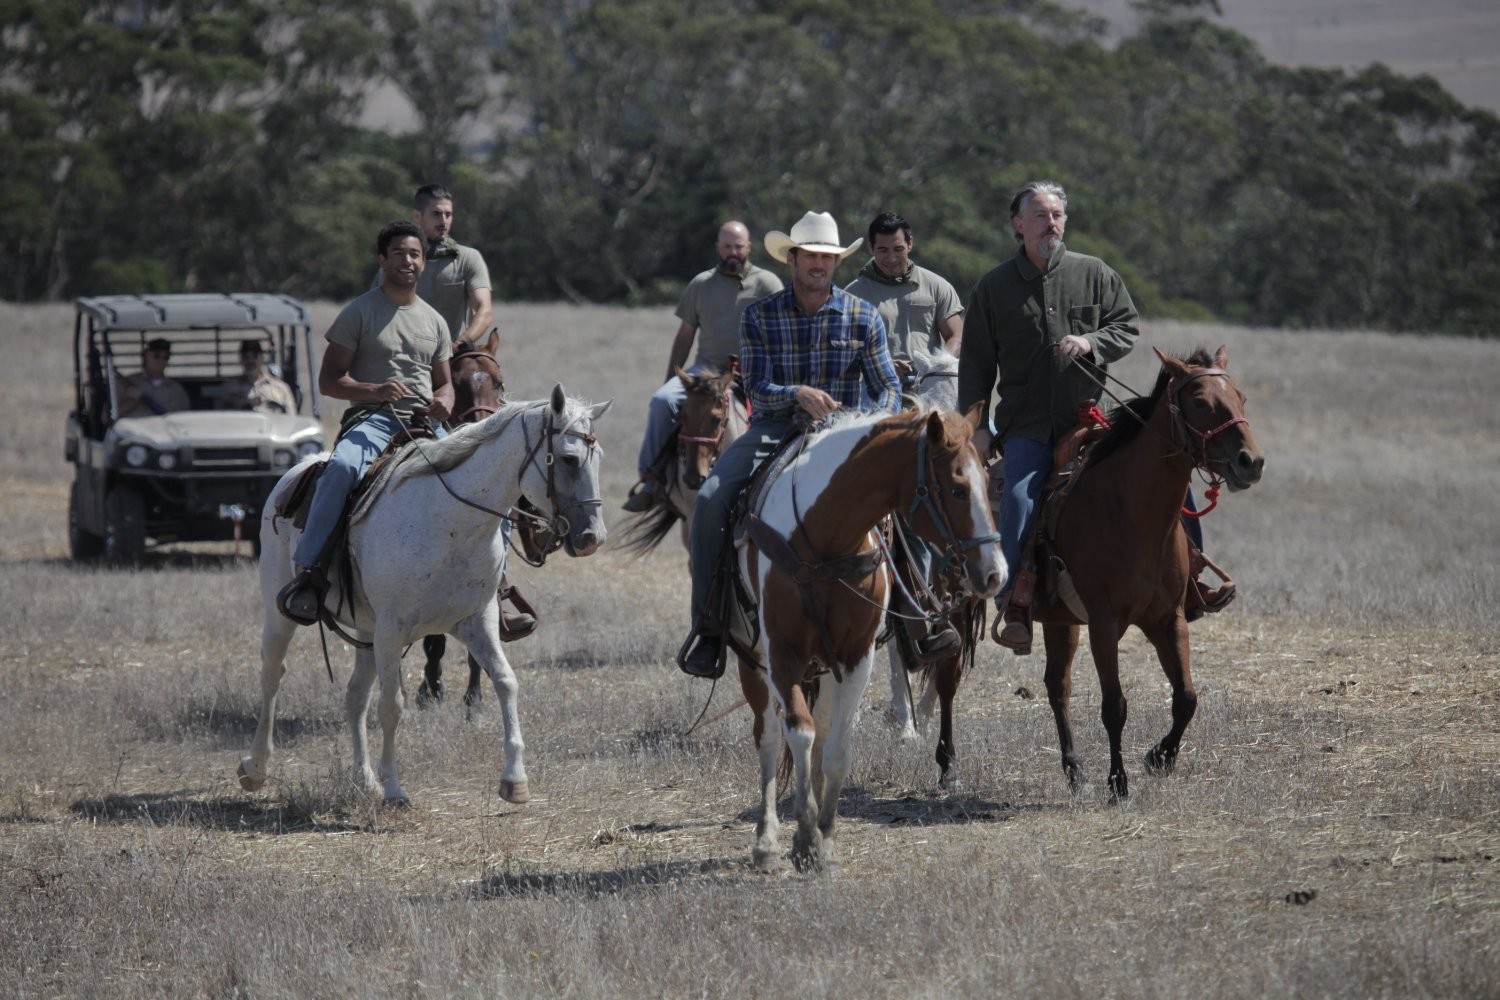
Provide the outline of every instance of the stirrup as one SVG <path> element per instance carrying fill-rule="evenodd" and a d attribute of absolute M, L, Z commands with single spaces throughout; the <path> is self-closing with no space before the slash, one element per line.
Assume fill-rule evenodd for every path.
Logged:
<path fill-rule="evenodd" d="M 1032 625 L 1028 610 L 1008 607 L 996 617 L 991 629 L 991 638 L 1000 646 L 1010 649 L 1018 656 L 1030 654 L 1032 643 Z"/>
<path fill-rule="evenodd" d="M 301 626 L 317 624 L 321 620 L 328 583 L 321 570 L 314 567 L 301 570 L 278 594 L 276 600 L 277 607 L 281 614 Z"/>
<path fill-rule="evenodd" d="M 1215 563 L 1200 550 L 1189 546 L 1189 589 L 1184 602 L 1184 619 L 1189 622 L 1197 621 L 1207 613 L 1217 613 L 1229 605 L 1237 595 L 1237 587 L 1234 581 Z M 1217 588 L 1207 586 L 1199 579 L 1205 569 L 1212 571 L 1222 582 Z"/>
<path fill-rule="evenodd" d="M 522 639 L 534 633 L 539 626 L 540 618 L 534 607 L 524 596 L 516 586 L 503 582 L 497 593 L 497 600 L 500 604 L 499 611 L 499 634 L 502 642 L 510 642 Z M 505 611 L 504 604 L 508 599 L 518 612 L 512 616 Z"/>

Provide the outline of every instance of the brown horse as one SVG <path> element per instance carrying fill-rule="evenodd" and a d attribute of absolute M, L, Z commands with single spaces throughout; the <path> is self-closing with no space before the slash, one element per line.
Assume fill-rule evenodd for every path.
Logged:
<path fill-rule="evenodd" d="M 643 554 L 655 548 L 675 524 L 680 521 L 683 544 L 687 546 L 695 500 L 717 457 L 744 432 L 748 422 L 745 407 L 734 391 L 734 371 L 706 369 L 689 373 L 679 368 L 676 375 L 686 390 L 679 417 L 679 432 L 671 439 L 658 464 L 662 474 L 662 500 L 626 532 L 624 545 L 628 549 Z"/>
<path fill-rule="evenodd" d="M 986 495 L 984 472 L 970 438 L 979 418 L 977 406 L 968 416 L 926 410 L 878 419 L 866 417 L 835 422 L 830 429 L 808 435 L 797 458 L 767 488 L 759 513 L 750 519 L 749 541 L 740 552 L 740 573 L 757 603 L 758 636 L 752 647 L 742 636 L 733 639 L 743 693 L 754 713 L 753 736 L 759 752 L 762 801 L 753 858 L 764 869 L 778 866 L 776 801 L 777 761 L 785 737 L 795 772 L 794 812 L 798 823 L 792 857 L 797 867 L 819 869 L 833 865 L 833 836 L 839 796 L 853 756 L 852 727 L 871 672 L 877 636 L 889 599 L 890 573 L 876 526 L 891 512 L 902 511 L 913 529 L 963 565 L 967 585 L 982 596 L 997 593 L 1006 576 Z"/>
<path fill-rule="evenodd" d="M 451 427 L 479 421 L 496 412 L 502 404 L 503 380 L 501 369 L 495 355 L 499 342 L 498 330 L 492 330 L 484 345 L 455 354 L 450 365 L 454 396 L 453 414 L 447 423 Z M 417 695 L 419 704 L 441 701 L 446 693 L 442 680 L 442 658 L 446 650 L 446 635 L 440 633 L 423 637 L 423 651 L 425 656 L 424 679 Z M 472 706 L 482 699 L 481 668 L 477 661 L 470 655 L 468 684 L 463 700 L 464 706 Z"/>
<path fill-rule="evenodd" d="M 1245 396 L 1227 373 L 1224 346 L 1211 358 L 1202 349 L 1183 361 L 1157 352 L 1163 366 L 1152 394 L 1127 404 L 1108 433 L 1095 443 L 1056 513 L 1042 508 L 1044 544 L 1038 546 L 1039 579 L 1034 607 L 1034 618 L 1043 624 L 1046 653 L 1045 681 L 1059 736 L 1063 769 L 1075 789 L 1084 781 L 1069 716 L 1072 664 L 1084 622 L 1101 687 L 1101 717 L 1110 741 L 1109 785 L 1112 801 L 1128 796 L 1128 781 L 1120 746 L 1128 708 L 1119 677 L 1118 644 L 1130 624 L 1139 627 L 1153 646 L 1173 691 L 1171 730 L 1146 754 L 1145 767 L 1155 773 L 1169 773 L 1198 702 L 1190 671 L 1189 633 L 1183 606 L 1190 581 L 1189 548 L 1180 513 L 1195 469 L 1237 492 L 1259 481 L 1265 460 L 1244 416 Z M 1064 600 L 1070 581 L 1077 600 Z"/>
<path fill-rule="evenodd" d="M 891 698 L 887 715 L 903 741 L 917 741 L 917 718 L 929 719 L 935 699 L 940 713 L 935 757 L 940 769 L 939 786 L 950 791 L 959 787 L 958 758 L 954 734 L 954 702 L 964 675 L 973 667 L 985 620 L 985 602 L 963 588 L 962 566 L 952 563 L 942 567 L 935 561 L 926 581 L 904 578 L 898 583 L 915 598 L 928 588 L 942 606 L 953 608 L 948 619 L 962 639 L 958 650 L 924 663 L 898 618 L 913 614 L 912 605 L 918 602 L 892 601 L 891 640 L 889 644 Z M 931 355 L 913 357 L 913 371 L 904 384 L 903 392 L 915 405 L 944 410 L 955 410 L 957 403 L 958 358 L 943 349 Z"/>

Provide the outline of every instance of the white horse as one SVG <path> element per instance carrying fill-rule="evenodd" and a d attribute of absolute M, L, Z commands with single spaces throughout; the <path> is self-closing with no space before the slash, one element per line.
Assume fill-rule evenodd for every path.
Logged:
<path fill-rule="evenodd" d="M 591 555 L 606 541 L 599 487 L 600 452 L 592 428 L 611 402 L 588 406 L 566 397 L 559 384 L 548 401 L 510 403 L 485 420 L 459 428 L 442 441 L 418 442 L 408 449 L 381 492 L 354 512 L 348 540 L 349 575 L 332 566 L 326 609 L 372 647 L 357 651 L 344 705 L 352 736 L 354 781 L 367 791 L 381 790 L 387 801 L 406 804 L 396 762 L 395 739 L 405 705 L 400 673 L 403 648 L 426 634 L 444 632 L 458 637 L 489 676 L 500 700 L 505 736 L 505 759 L 499 795 L 511 802 L 529 799 L 517 705 L 517 681 L 499 640 L 496 592 L 506 556 L 500 517 L 524 495 L 550 518 L 571 556 Z M 263 785 L 272 748 L 277 695 L 288 645 L 297 626 L 279 613 L 275 597 L 295 573 L 292 556 L 300 532 L 276 514 L 276 500 L 307 462 L 283 476 L 262 516 L 260 574 L 264 608 L 261 681 L 262 707 L 251 750 L 239 763 L 240 786 L 253 792 Z M 384 738 L 377 779 L 368 760 L 366 719 L 376 675 L 381 689 L 379 712 Z"/>

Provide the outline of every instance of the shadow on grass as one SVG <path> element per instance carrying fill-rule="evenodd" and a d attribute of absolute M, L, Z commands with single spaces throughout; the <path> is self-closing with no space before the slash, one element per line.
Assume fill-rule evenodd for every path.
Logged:
<path fill-rule="evenodd" d="M 676 861 L 600 871 L 552 873 L 508 873 L 492 875 L 468 890 L 467 898 L 477 900 L 520 897 L 565 896 L 599 897 L 617 895 L 634 890 L 647 889 L 727 872 L 742 873 L 748 869 L 745 863 L 723 859 L 714 859 L 698 862 Z"/>
<path fill-rule="evenodd" d="M 245 797 L 209 799 L 186 791 L 113 795 L 97 798 L 76 800 L 70 807 L 72 814 L 92 822 L 121 825 L 188 826 L 218 831 L 281 834 L 309 832 L 371 832 L 371 825 L 328 816 L 320 810 L 316 815 L 298 804 L 281 801 L 262 801 Z"/>
<path fill-rule="evenodd" d="M 1057 811 L 1063 807 L 1051 804 L 996 802 L 976 795 L 940 792 L 905 794 L 895 798 L 872 795 L 863 788 L 846 786 L 841 796 L 838 813 L 840 820 L 856 820 L 885 825 L 933 826 L 1008 822 L 1027 812 Z M 784 822 L 791 822 L 791 795 L 786 793 L 778 802 L 778 811 Z M 744 809 L 735 817 L 740 821 L 753 823 L 759 820 L 759 805 Z"/>

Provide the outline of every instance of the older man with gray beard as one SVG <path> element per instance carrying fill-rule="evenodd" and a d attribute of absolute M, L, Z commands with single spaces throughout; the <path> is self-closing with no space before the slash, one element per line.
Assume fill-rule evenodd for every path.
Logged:
<path fill-rule="evenodd" d="M 998 637 L 1002 645 L 1015 649 L 1030 648 L 1030 612 L 1007 606 L 1013 589 L 1030 576 L 1019 563 L 1033 524 L 1038 498 L 1052 463 L 1054 445 L 1077 424 L 1079 403 L 1099 400 L 1099 384 L 1108 365 L 1129 353 L 1138 338 L 1137 312 L 1120 276 L 1100 259 L 1068 251 L 1064 245 L 1067 197 L 1062 186 L 1050 181 L 1032 181 L 1017 192 L 1009 208 L 1018 253 L 983 276 L 969 296 L 960 355 L 958 404 L 960 411 L 980 401 L 990 408 L 995 439 L 1002 454 L 1003 486 L 998 527 L 1009 574 L 1006 588 L 995 600 L 1007 617 Z M 990 432 L 981 428 L 973 441 L 983 456 L 991 450 Z M 998 399 L 991 398 L 998 380 Z"/>

